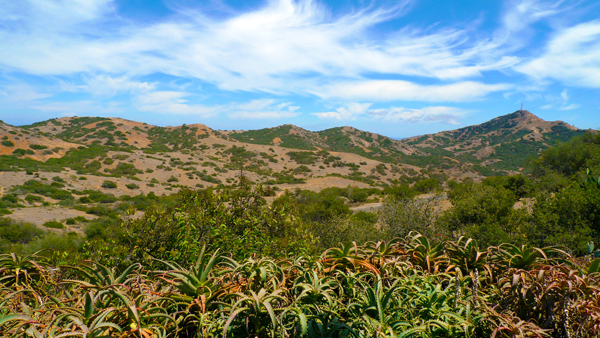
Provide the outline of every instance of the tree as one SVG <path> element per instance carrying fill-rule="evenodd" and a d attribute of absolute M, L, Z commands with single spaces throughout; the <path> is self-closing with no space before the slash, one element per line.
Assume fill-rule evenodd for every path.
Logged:
<path fill-rule="evenodd" d="M 540 247 L 555 245 L 562 245 L 570 248 L 577 254 L 584 254 L 586 243 L 594 239 L 598 240 L 600 236 L 600 189 L 591 189 L 587 187 L 582 187 L 577 184 L 572 185 L 554 194 L 542 192 L 535 197 L 536 201 L 533 207 L 532 222 L 525 230 L 525 234 L 532 245 Z"/>
<path fill-rule="evenodd" d="M 469 183 L 460 185 L 448 194 L 453 207 L 442 214 L 438 221 L 438 226 L 449 230 L 457 237 L 463 235 L 477 240 L 483 246 L 497 245 L 503 242 L 518 243 L 522 241 L 521 230 L 528 217 L 527 213 L 523 210 L 515 210 L 513 207 L 517 199 L 513 192 L 505 188 L 486 185 Z"/>
<path fill-rule="evenodd" d="M 434 207 L 436 198 L 419 199 L 412 197 L 399 198 L 389 194 L 385 199 L 383 204 L 378 213 L 382 231 L 387 239 L 399 237 L 404 238 L 412 231 L 418 232 L 425 236 L 430 237 L 443 231 L 444 230 L 435 228 L 435 212 Z"/>

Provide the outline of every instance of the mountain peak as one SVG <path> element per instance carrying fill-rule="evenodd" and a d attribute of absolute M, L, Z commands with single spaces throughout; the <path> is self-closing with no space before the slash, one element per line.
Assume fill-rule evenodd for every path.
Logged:
<path fill-rule="evenodd" d="M 539 122 L 544 120 L 540 118 L 527 110 L 518 110 L 508 116 L 510 117 L 521 120 L 521 121 L 525 121 L 530 122 L 528 121 Z"/>

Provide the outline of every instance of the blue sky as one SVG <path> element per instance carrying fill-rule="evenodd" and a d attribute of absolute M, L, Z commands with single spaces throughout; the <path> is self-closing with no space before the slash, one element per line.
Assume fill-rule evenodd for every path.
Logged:
<path fill-rule="evenodd" d="M 202 123 L 216 129 L 254 129 L 291 123 L 312 130 L 348 125 L 397 138 L 435 132 L 479 123 L 517 110 L 521 105 L 545 120 L 562 120 L 581 128 L 600 128 L 600 1 L 416 1 L 326 1 L 310 0 L 233 1 L 205 0 L 0 0 L 0 119 L 15 126 L 62 116 L 116 116 L 163 126 Z"/>

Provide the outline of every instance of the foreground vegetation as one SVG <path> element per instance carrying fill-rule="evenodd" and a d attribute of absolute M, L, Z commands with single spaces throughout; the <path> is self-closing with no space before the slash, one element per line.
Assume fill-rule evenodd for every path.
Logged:
<path fill-rule="evenodd" d="M 406 239 L 360 245 L 353 243 L 327 250 L 315 259 L 297 256 L 284 260 L 275 260 L 265 257 L 250 257 L 239 261 L 219 253 L 201 250 L 193 264 L 182 266 L 172 261 L 155 260 L 152 269 L 137 262 L 121 270 L 89 261 L 77 266 L 51 266 L 43 256 L 7 254 L 0 256 L 1 307 L 0 329 L 4 336 L 17 337 L 387 337 L 545 337 L 596 337 L 600 328 L 597 308 L 600 304 L 599 274 L 600 258 L 589 263 L 584 259 L 576 260 L 557 248 L 537 248 L 504 244 L 481 251 L 473 240 L 462 239 L 434 244 L 420 234 L 411 233 Z"/>
<path fill-rule="evenodd" d="M 548 150 L 530 162 L 531 175 L 487 177 L 482 183 L 445 181 L 445 192 L 453 206 L 442 212 L 437 205 L 442 183 L 434 178 L 422 179 L 409 186 L 403 181 L 384 189 L 330 188 L 317 192 L 301 190 L 287 191 L 267 205 L 265 198 L 275 191 L 252 183 L 242 176 L 236 185 L 219 189 L 183 190 L 172 196 L 141 195 L 123 198 L 87 191 L 78 198 L 62 193 L 60 180 L 45 185 L 33 180 L 2 197 L 0 208 L 9 208 L 33 201 L 35 196 L 60 196 L 86 213 L 100 216 L 93 222 L 82 217 L 65 220 L 66 224 L 83 222 L 84 235 L 64 231 L 60 222 L 46 225 L 52 232 L 0 217 L 0 336 L 14 337 L 485 337 L 595 337 L 600 328 L 600 258 L 595 258 L 594 242 L 600 243 L 600 186 L 596 173 L 600 171 L 600 134 L 589 134 Z M 382 208 L 376 213 L 350 211 L 351 204 L 382 200 Z M 293 155 L 300 162 L 311 160 L 299 151 Z M 145 210 L 142 218 L 128 217 L 137 209 Z"/>

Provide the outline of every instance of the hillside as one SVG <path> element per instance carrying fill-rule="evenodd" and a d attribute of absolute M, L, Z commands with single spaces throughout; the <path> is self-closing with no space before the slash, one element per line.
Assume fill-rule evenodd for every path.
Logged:
<path fill-rule="evenodd" d="M 38 161 L 45 161 L 51 158 L 61 158 L 70 149 L 79 147 L 81 144 L 72 143 L 52 136 L 48 137 L 42 133 L 12 126 L 0 121 L 0 155 L 13 155 L 18 157 L 27 158 Z"/>
<path fill-rule="evenodd" d="M 211 186 L 232 181 L 240 168 L 246 171 L 253 180 L 269 184 L 303 183 L 313 178 L 335 176 L 367 184 L 384 185 L 402 178 L 416 177 L 423 173 L 458 178 L 512 173 L 521 170 L 527 158 L 538 154 L 541 150 L 586 132 L 560 121 L 547 122 L 526 111 L 517 111 L 478 125 L 400 140 L 349 127 L 340 127 L 314 132 L 291 125 L 249 131 L 217 131 L 201 124 L 185 125 L 173 127 L 160 127 L 118 118 L 80 117 L 68 117 L 40 122 L 28 126 L 18 127 L 2 124 L 0 130 L 3 143 L 0 149 L 3 155 L 11 155 L 2 162 L 4 169 L 16 170 L 23 168 L 60 171 L 57 167 L 67 167 L 81 174 L 154 178 L 181 178 L 186 184 Z M 67 160 L 63 160 L 68 150 L 74 148 Z M 25 159 L 36 161 L 24 163 Z"/>
<path fill-rule="evenodd" d="M 498 117 L 483 124 L 427 135 L 402 140 L 403 143 L 418 149 L 421 156 L 425 156 L 429 160 L 446 157 L 454 159 L 459 162 L 472 164 L 476 170 L 485 175 L 491 174 L 496 171 L 505 172 L 521 171 L 527 158 L 538 155 L 542 150 L 586 132 L 561 121 L 550 122 L 541 119 L 526 110 L 520 110 L 513 113 Z M 414 157 L 409 163 L 418 164 L 424 162 Z"/>
<path fill-rule="evenodd" d="M 421 175 L 420 168 L 404 164 L 390 164 L 348 152 L 327 151 L 317 146 L 306 147 L 314 150 L 300 150 L 292 148 L 282 141 L 271 144 L 257 144 L 240 142 L 233 137 L 236 133 L 216 131 L 199 124 L 170 127 L 160 127 L 118 118 L 76 117 L 64 117 L 21 127 L 5 126 L 18 135 L 28 135 L 20 146 L 28 150 L 29 145 L 54 143 L 67 145 L 59 157 L 34 158 L 35 154 L 5 152 L 5 156 L 0 157 L 0 184 L 7 191 L 32 179 L 65 181 L 71 191 L 98 190 L 118 196 L 152 192 L 158 195 L 173 192 L 182 187 L 216 187 L 233 184 L 242 171 L 251 181 L 283 189 L 292 189 L 300 186 L 306 189 L 319 190 L 331 186 L 386 186 L 404 178 L 413 181 Z M 117 186 L 113 188 L 102 188 L 103 181 L 116 180 Z M 297 140 L 309 140 L 311 135 L 299 133 Z M 302 130 L 296 127 L 284 126 L 289 129 Z"/>
<path fill-rule="evenodd" d="M 501 173 L 509 173 L 521 170 L 527 158 L 537 155 L 542 150 L 586 132 L 561 121 L 550 122 L 542 120 L 528 111 L 521 110 L 478 125 L 400 140 L 396 140 L 377 134 L 359 130 L 351 127 L 338 127 L 316 132 L 312 132 L 290 125 L 250 131 L 231 131 L 226 133 L 229 137 L 247 143 L 268 145 L 274 144 L 290 148 L 310 150 L 324 150 L 353 153 L 368 158 L 388 163 L 405 163 L 435 171 L 474 172 L 486 176 Z"/>
<path fill-rule="evenodd" d="M 485 176 L 518 172 L 527 158 L 554 144 L 585 132 L 562 122 L 547 122 L 526 111 L 517 111 L 482 124 L 439 133 L 398 140 L 349 127 L 341 127 L 313 132 L 291 125 L 248 131 L 218 131 L 201 124 L 161 127 L 119 118 L 77 117 L 59 118 L 18 127 L 0 123 L 0 195 L 13 194 L 28 196 L 27 205 L 14 204 L 14 217 L 29 220 L 46 220 L 67 215 L 91 217 L 86 203 L 106 205 L 137 196 L 168 195 L 186 187 L 192 188 L 219 187 L 236 184 L 241 173 L 253 182 L 270 187 L 278 194 L 298 188 L 317 191 L 330 187 L 382 188 L 400 183 L 411 184 L 423 178 L 433 178 L 438 181 L 471 179 L 478 180 Z M 5 202 L 5 207 L 10 208 L 12 204 Z"/>

